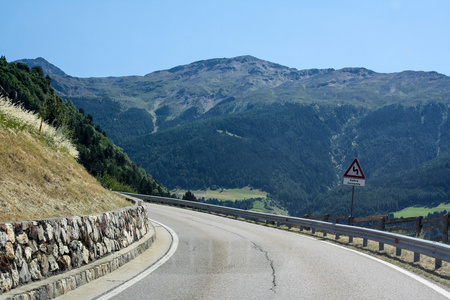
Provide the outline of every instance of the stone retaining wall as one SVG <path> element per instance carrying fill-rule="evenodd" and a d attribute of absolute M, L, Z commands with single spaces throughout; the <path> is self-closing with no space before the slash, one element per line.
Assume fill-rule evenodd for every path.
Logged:
<path fill-rule="evenodd" d="M 0 294 L 16 287 L 51 276 L 59 274 L 72 269 L 81 267 L 109 254 L 122 249 L 140 239 L 149 231 L 150 227 L 145 206 L 133 206 L 128 208 L 99 214 L 18 222 L 0 223 Z"/>

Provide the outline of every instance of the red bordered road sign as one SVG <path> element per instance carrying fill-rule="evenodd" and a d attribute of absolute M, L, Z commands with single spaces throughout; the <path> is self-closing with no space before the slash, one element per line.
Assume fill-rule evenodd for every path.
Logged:
<path fill-rule="evenodd" d="M 357 161 L 356 157 L 350 166 L 347 170 L 344 175 L 344 180 L 343 184 L 345 185 L 360 186 L 365 186 L 365 180 L 366 178 L 358 160 Z"/>

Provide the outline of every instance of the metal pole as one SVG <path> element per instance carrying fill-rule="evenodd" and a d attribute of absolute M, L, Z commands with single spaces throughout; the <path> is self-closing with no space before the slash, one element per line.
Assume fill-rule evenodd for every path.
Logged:
<path fill-rule="evenodd" d="M 352 220 L 353 218 L 353 210 L 354 194 L 355 187 L 354 185 L 352 189 L 352 193 L 351 208 L 351 214 L 350 216 Z"/>

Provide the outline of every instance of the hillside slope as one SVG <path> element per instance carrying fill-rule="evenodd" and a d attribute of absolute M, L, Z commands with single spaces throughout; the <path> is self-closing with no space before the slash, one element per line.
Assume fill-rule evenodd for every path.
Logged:
<path fill-rule="evenodd" d="M 91 114 L 85 115 L 82 108 L 77 108 L 69 101 L 65 101 L 58 96 L 50 84 L 51 80 L 49 76 L 45 76 L 43 67 L 36 65 L 32 67 L 20 62 L 16 63 L 8 63 L 3 55 L 0 59 L 0 86 L 5 94 L 28 110 L 38 113 L 47 122 L 67 134 L 76 147 L 79 153 L 78 161 L 95 177 L 110 189 L 119 191 L 136 192 L 155 195 L 170 195 L 167 189 L 156 181 L 125 154 L 122 149 L 114 144 L 94 121 Z M 43 63 L 45 70 L 60 73 L 59 69 L 53 66 L 42 59 L 37 59 L 35 63 Z"/>
<path fill-rule="evenodd" d="M 11 116 L 11 106 L 4 98 L 0 98 L 0 200 L 2 208 L 0 212 L 0 222 L 31 220 L 54 217 L 88 214 L 107 211 L 132 205 L 122 197 L 103 188 L 100 183 L 87 172 L 66 149 L 62 148 L 51 142 L 44 132 L 38 134 L 40 123 L 38 118 L 32 115 L 27 117 L 35 120 L 32 125 L 25 123 L 23 115 L 26 113 L 21 113 L 22 119 Z M 56 140 L 61 140 L 58 132 L 52 132 Z"/>

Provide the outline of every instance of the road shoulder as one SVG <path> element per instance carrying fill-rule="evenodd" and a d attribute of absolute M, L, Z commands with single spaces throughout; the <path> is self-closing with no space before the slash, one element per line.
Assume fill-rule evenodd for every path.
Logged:
<path fill-rule="evenodd" d="M 156 238 L 152 245 L 144 252 L 117 270 L 68 293 L 61 296 L 55 299 L 64 300 L 93 299 L 98 298 L 112 290 L 117 288 L 134 278 L 155 264 L 166 255 L 170 248 L 172 243 L 172 236 L 165 228 L 156 222 L 152 222 L 155 229 Z"/>

